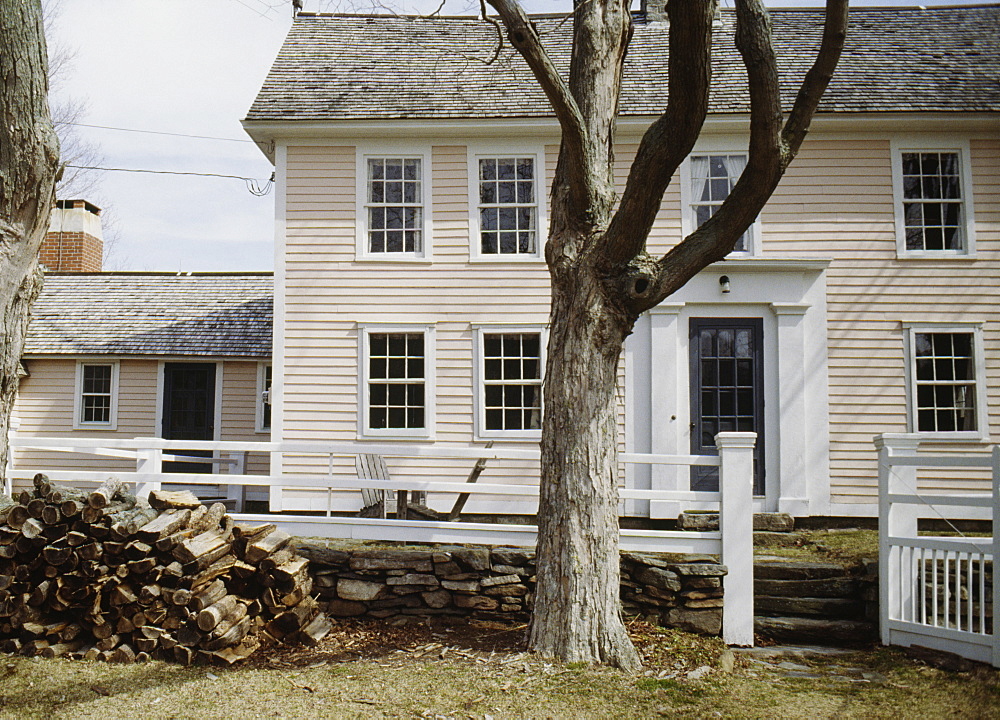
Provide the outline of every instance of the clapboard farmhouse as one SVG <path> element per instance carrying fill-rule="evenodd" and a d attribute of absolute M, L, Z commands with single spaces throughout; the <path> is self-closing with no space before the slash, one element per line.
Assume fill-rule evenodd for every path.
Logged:
<path fill-rule="evenodd" d="M 984 450 L 1000 426 L 1000 336 L 996 284 L 1000 260 L 1000 6 L 853 9 L 848 45 L 800 154 L 739 248 L 641 319 L 627 345 L 621 376 L 621 445 L 628 450 L 662 453 L 708 452 L 718 430 L 755 430 L 759 435 L 755 503 L 759 508 L 803 515 L 873 515 L 876 489 L 875 433 L 916 431 L 947 448 Z M 537 442 L 545 360 L 548 278 L 544 257 L 547 194 L 559 143 L 558 126 L 530 72 L 506 42 L 493 62 L 495 27 L 474 18 L 299 15 L 243 125 L 276 166 L 275 323 L 273 433 L 274 438 L 480 445 L 489 440 L 514 446 Z M 739 176 L 746 159 L 747 109 L 744 72 L 733 45 L 734 16 L 724 9 L 717 19 L 712 105 L 701 140 L 668 189 L 648 246 L 660 254 L 711 214 Z M 665 105 L 666 24 L 653 1 L 636 17 L 620 108 L 617 156 L 623 180 L 642 132 Z M 819 10 L 774 10 L 771 16 L 787 102 L 814 54 L 823 21 Z M 714 478 L 677 470 L 622 468 L 624 486 L 661 488 L 710 487 Z M 562 16 L 538 16 L 536 26 L 558 63 L 567 59 L 570 35 Z M 272 509 L 319 509 L 327 500 L 273 486 Z M 439 463 L 412 461 L 391 468 L 394 476 L 430 478 L 456 472 Z M 679 508 L 673 503 L 630 501 L 627 514 L 671 518 Z M 532 512 L 499 498 L 479 503 L 483 512 Z M 937 475 L 924 482 L 954 490 L 979 484 Z M 496 481 L 534 469 L 507 465 L 486 471 Z M 309 470 L 310 459 L 285 458 L 276 473 Z M 344 494 L 345 511 L 358 498 Z"/>

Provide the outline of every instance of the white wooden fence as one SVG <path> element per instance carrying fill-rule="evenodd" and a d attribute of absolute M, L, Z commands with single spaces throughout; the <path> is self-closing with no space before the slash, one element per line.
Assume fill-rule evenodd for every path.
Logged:
<path fill-rule="evenodd" d="M 998 555 L 997 521 L 1000 516 L 1000 448 L 994 447 L 991 454 L 919 454 L 920 436 L 911 434 L 884 434 L 874 438 L 878 453 L 879 482 L 879 588 L 881 643 L 905 646 L 918 645 L 953 653 L 1000 668 L 1000 636 L 994 623 L 995 611 L 1000 605 L 1000 585 L 993 574 L 994 560 Z M 992 493 L 966 494 L 918 494 L 917 477 L 918 468 L 990 468 L 992 472 Z M 917 518 L 932 506 L 941 518 L 961 518 L 981 514 L 972 508 L 992 510 L 993 537 L 940 537 L 918 536 Z"/>
<path fill-rule="evenodd" d="M 11 450 L 39 450 L 80 453 L 120 459 L 135 459 L 135 472 L 51 469 L 36 465 L 7 467 L 7 479 L 28 482 L 36 472 L 45 472 L 52 480 L 83 485 L 98 483 L 113 474 L 134 485 L 141 496 L 165 484 L 204 485 L 229 487 L 278 485 L 285 489 L 305 489 L 328 492 L 357 489 L 374 488 L 387 491 L 404 490 L 446 494 L 477 493 L 538 500 L 538 484 L 466 483 L 464 477 L 435 481 L 361 478 L 339 474 L 284 474 L 277 476 L 243 474 L 241 458 L 252 453 L 327 455 L 333 468 L 333 458 L 369 453 L 386 457 L 512 460 L 538 460 L 538 450 L 422 445 L 378 445 L 363 443 L 255 442 L 215 442 L 151 438 L 117 439 L 11 437 Z M 719 466 L 720 492 L 661 491 L 620 488 L 620 497 L 698 503 L 717 502 L 720 513 L 720 530 L 703 532 L 621 529 L 621 549 L 645 552 L 716 554 L 729 569 L 724 581 L 723 638 L 728 644 L 749 646 L 753 644 L 752 494 L 754 433 L 730 433 L 717 435 L 718 456 L 662 455 L 627 453 L 618 456 L 623 463 Z M 237 513 L 235 519 L 250 522 L 274 522 L 296 536 L 413 542 L 532 546 L 536 545 L 536 526 L 493 523 L 442 522 L 312 515 Z M 163 473 L 162 462 L 181 459 L 189 451 L 212 451 L 215 465 L 229 464 L 228 473 L 183 474 Z M 205 463 L 205 457 L 190 460 Z"/>

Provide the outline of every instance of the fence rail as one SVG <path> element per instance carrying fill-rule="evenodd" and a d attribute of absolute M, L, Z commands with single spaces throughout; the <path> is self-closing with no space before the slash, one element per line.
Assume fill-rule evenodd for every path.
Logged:
<path fill-rule="evenodd" d="M 376 479 L 333 473 L 333 459 L 370 453 L 397 458 L 437 458 L 506 461 L 538 460 L 538 449 L 523 449 L 346 443 L 194 441 L 153 438 L 115 439 L 90 439 L 14 436 L 11 440 L 11 449 L 69 452 L 136 461 L 135 472 L 110 471 L 136 487 L 138 495 L 147 494 L 165 484 L 206 485 L 230 488 L 257 487 L 324 491 L 329 494 L 366 488 L 415 491 L 454 495 L 466 493 L 538 500 L 538 483 L 466 482 L 464 477 L 452 480 Z M 620 488 L 621 499 L 646 499 L 719 504 L 720 530 L 705 532 L 621 529 L 621 549 L 645 552 L 716 554 L 727 567 L 723 613 L 723 639 L 732 645 L 753 645 L 752 511 L 753 453 L 755 433 L 721 433 L 716 439 L 720 456 L 686 455 L 620 454 L 623 463 L 719 467 L 720 487 L 718 492 L 687 492 Z M 332 501 L 328 500 L 326 516 L 283 513 L 261 514 L 235 513 L 236 520 L 276 523 L 295 535 L 350 539 L 443 543 L 503 544 L 529 547 L 536 545 L 537 527 L 530 525 L 340 517 L 331 513 Z M 331 471 L 326 474 L 245 475 L 239 462 L 231 473 L 165 473 L 162 462 L 182 458 L 191 451 L 211 451 L 215 457 L 193 459 L 218 465 L 249 453 L 268 453 L 273 458 L 283 454 L 328 456 Z M 34 465 L 22 468 L 16 464 L 8 468 L 7 480 L 29 481 L 35 472 L 45 472 L 52 480 L 79 483 L 98 483 L 110 475 L 108 470 L 58 470 Z"/>
<path fill-rule="evenodd" d="M 879 477 L 879 591 L 881 643 L 906 646 L 920 645 L 953 653 L 1000 668 L 1000 635 L 995 628 L 994 611 L 1000 604 L 1000 585 L 993 573 L 998 552 L 997 522 L 1000 517 L 1000 448 L 994 447 L 990 454 L 920 454 L 920 436 L 909 434 L 877 435 Z M 988 508 L 992 510 L 992 537 L 919 537 L 917 525 L 918 510 L 932 505 L 945 517 L 961 517 L 962 508 Z M 917 489 L 917 469 L 953 467 L 992 469 L 992 493 L 970 494 L 918 493 Z"/>

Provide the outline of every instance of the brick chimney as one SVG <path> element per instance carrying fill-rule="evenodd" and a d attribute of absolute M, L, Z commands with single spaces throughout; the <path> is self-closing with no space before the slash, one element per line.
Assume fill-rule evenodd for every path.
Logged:
<path fill-rule="evenodd" d="M 58 200 L 51 214 L 49 229 L 40 248 L 39 258 L 46 271 L 55 272 L 98 272 L 102 271 L 103 239 L 99 208 L 84 200 Z"/>

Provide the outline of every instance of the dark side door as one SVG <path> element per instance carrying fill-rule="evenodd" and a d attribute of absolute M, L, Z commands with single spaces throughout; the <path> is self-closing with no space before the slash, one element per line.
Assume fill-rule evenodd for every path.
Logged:
<path fill-rule="evenodd" d="M 164 363 L 164 385 L 162 419 L 162 437 L 166 439 L 195 440 L 214 440 L 216 369 L 215 363 Z M 214 469 L 212 463 L 166 462 L 163 467 L 166 472 L 197 473 L 211 473 Z M 211 451 L 184 451 L 182 454 L 211 457 Z"/>

